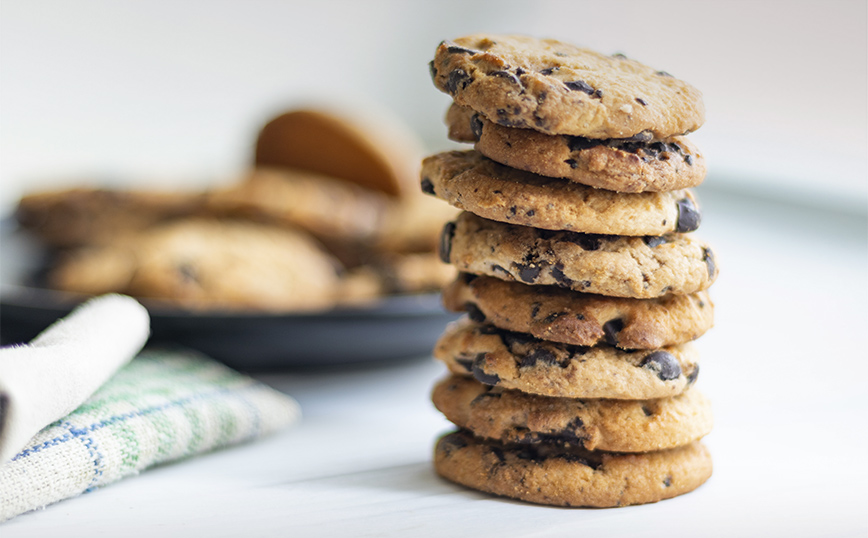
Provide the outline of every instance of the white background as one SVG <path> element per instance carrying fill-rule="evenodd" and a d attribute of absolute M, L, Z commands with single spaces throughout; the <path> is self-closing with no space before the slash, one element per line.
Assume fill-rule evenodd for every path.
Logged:
<path fill-rule="evenodd" d="M 312 101 L 386 107 L 406 122 L 432 150 L 447 146 L 442 117 L 450 99 L 432 86 L 426 66 L 440 40 L 476 32 L 512 32 L 559 38 L 608 53 L 619 51 L 691 82 L 705 93 L 709 121 L 694 137 L 709 157 L 712 169 L 708 184 L 772 190 L 775 196 L 808 195 L 861 212 L 866 208 L 866 4 L 863 0 L 603 1 L 350 1 L 213 1 L 3 0 L 0 29 L 0 211 L 6 212 L 21 193 L 38 187 L 90 180 L 142 183 L 206 183 L 232 174 L 248 163 L 255 134 L 265 120 L 288 107 Z"/>

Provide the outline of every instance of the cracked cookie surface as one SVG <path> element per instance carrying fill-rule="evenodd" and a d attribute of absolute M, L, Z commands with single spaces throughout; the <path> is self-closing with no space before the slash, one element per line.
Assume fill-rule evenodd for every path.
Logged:
<path fill-rule="evenodd" d="M 585 234 L 563 231 L 557 232 L 491 221 L 464 211 L 454 222 L 447 223 L 441 235 L 440 254 L 444 262 L 454 264 L 460 271 L 491 276 L 510 281 L 514 280 L 536 285 L 552 285 L 590 293 L 618 297 L 651 298 L 673 293 L 684 294 L 704 290 L 712 284 L 718 273 L 713 252 L 706 244 L 686 234 L 666 234 L 662 236 L 634 237 Z"/>
<path fill-rule="evenodd" d="M 569 445 L 587 449 L 623 452 L 642 452 L 665 449 L 681 446 L 700 439 L 711 431 L 713 421 L 710 401 L 694 388 L 674 397 L 648 400 L 579 399 L 544 397 L 485 385 L 469 378 L 453 375 L 439 382 L 433 390 L 432 401 L 447 419 L 459 427 L 470 431 L 476 436 L 507 443 L 525 444 L 542 442 Z"/>
<path fill-rule="evenodd" d="M 534 129 L 547 134 L 565 134 L 596 138 L 627 138 L 646 131 L 659 139 L 694 131 L 704 123 L 704 107 L 701 93 L 686 82 L 618 54 L 609 56 L 554 40 L 514 35 L 479 34 L 442 42 L 438 47 L 430 67 L 433 82 L 438 89 L 451 95 L 456 103 L 473 109 L 502 126 Z"/>
<path fill-rule="evenodd" d="M 553 286 L 533 286 L 486 276 L 480 276 L 464 273 L 443 289 L 443 304 L 452 311 L 467 311 L 474 321 L 490 323 L 502 329 L 530 334 L 537 338 L 574 345 L 589 346 L 605 343 L 625 349 L 652 349 L 691 341 L 705 333 L 713 325 L 713 304 L 705 291 L 684 295 L 669 294 L 659 298 L 647 299 L 618 298 L 578 292 Z"/>
<path fill-rule="evenodd" d="M 523 445 L 506 445 L 477 438 L 463 430 L 442 436 L 435 447 L 434 463 L 437 473 L 446 479 L 480 491 L 541 504 L 563 506 L 613 507 L 654 502 L 693 491 L 712 475 L 712 461 L 708 450 L 699 442 L 672 449 L 636 454 L 593 452 L 577 449 L 566 449 L 553 444 Z"/>
<path fill-rule="evenodd" d="M 699 372 L 696 350 L 688 344 L 669 346 L 656 350 L 625 351 L 609 346 L 582 347 L 540 340 L 526 334 L 507 331 L 488 325 L 480 325 L 465 318 L 449 325 L 435 346 L 434 357 L 446 364 L 451 372 L 458 375 L 471 376 L 484 384 L 538 395 L 571 398 L 650 399 L 672 396 L 682 393 L 697 380 Z"/>
<path fill-rule="evenodd" d="M 659 235 L 670 232 L 689 232 L 697 229 L 701 221 L 701 215 L 691 191 L 684 189 L 670 192 L 622 193 L 599 189 L 558 178 L 550 178 L 504 166 L 472 150 L 443 152 L 423 159 L 421 175 L 423 191 L 437 196 L 452 205 L 488 219 L 549 230 L 563 230 L 587 233 L 626 235 L 630 236 Z"/>
<path fill-rule="evenodd" d="M 544 176 L 561 178 L 597 188 L 628 193 L 671 191 L 696 186 L 702 182 L 706 173 L 705 158 L 695 145 L 684 136 L 676 136 L 663 140 L 651 140 L 649 136 L 623 139 L 595 139 L 566 135 L 547 135 L 531 129 L 508 128 L 489 121 L 473 110 L 453 104 L 446 116 L 450 139 L 461 142 L 471 142 L 479 153 L 503 165 Z"/>

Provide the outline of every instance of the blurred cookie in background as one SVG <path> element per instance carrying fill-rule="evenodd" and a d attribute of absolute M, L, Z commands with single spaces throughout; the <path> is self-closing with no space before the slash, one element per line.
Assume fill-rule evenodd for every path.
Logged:
<path fill-rule="evenodd" d="M 85 293 L 123 292 L 138 297 L 156 299 L 192 309 L 318 310 L 333 306 L 338 299 L 340 264 L 306 233 L 252 222 L 202 219 L 184 219 L 120 237 L 113 243 L 81 249 L 66 257 L 49 276 L 50 285 L 59 289 Z"/>
<path fill-rule="evenodd" d="M 22 227 L 33 233 L 42 241 L 51 247 L 68 247 L 103 243 L 112 240 L 118 233 L 139 230 L 175 218 L 191 215 L 201 211 L 205 195 L 200 192 L 170 191 L 122 190 L 81 186 L 62 190 L 36 192 L 23 196 L 16 209 L 15 218 Z"/>
<path fill-rule="evenodd" d="M 278 116 L 264 126 L 257 139 L 254 166 L 229 182 L 202 192 L 154 192 L 83 187 L 28 195 L 21 200 L 16 215 L 19 224 L 56 251 L 56 265 L 47 269 L 46 285 L 56 289 L 87 294 L 117 292 L 195 310 L 311 311 L 375 301 L 385 296 L 437 291 L 455 277 L 456 269 L 441 262 L 436 253 L 441 227 L 458 212 L 418 191 L 420 150 L 414 135 L 383 113 L 363 117 L 302 108 Z"/>

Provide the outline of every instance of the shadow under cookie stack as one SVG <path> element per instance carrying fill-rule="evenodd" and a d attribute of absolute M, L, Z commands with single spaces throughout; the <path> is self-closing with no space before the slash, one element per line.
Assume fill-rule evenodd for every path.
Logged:
<path fill-rule="evenodd" d="M 712 474 L 711 456 L 699 440 L 710 431 L 712 420 L 709 401 L 693 387 L 699 371 L 696 352 L 689 344 L 712 326 L 713 306 L 706 291 L 718 274 L 711 248 L 691 235 L 701 221 L 691 188 L 706 176 L 703 155 L 683 135 L 697 129 L 705 119 L 701 94 L 687 83 L 619 55 L 607 56 L 555 41 L 515 36 L 476 35 L 441 43 L 430 66 L 434 85 L 454 98 L 446 119 L 451 140 L 474 143 L 474 150 L 439 153 L 423 160 L 421 189 L 465 211 L 442 230 L 441 258 L 462 272 L 444 291 L 444 305 L 468 315 L 447 327 L 433 352 L 452 372 L 433 389 L 433 404 L 460 429 L 439 439 L 435 451 L 435 470 L 447 479 L 481 491 L 548 505 L 610 507 L 653 502 L 693 491 Z"/>

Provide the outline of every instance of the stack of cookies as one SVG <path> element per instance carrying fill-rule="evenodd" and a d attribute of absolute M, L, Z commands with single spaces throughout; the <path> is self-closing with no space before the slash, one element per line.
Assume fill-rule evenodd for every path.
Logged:
<path fill-rule="evenodd" d="M 607 507 L 653 502 L 694 490 L 712 474 L 711 458 L 699 440 L 711 430 L 710 402 L 693 387 L 699 374 L 698 356 L 689 343 L 711 327 L 713 306 L 706 292 L 718 274 L 711 248 L 691 235 L 701 221 L 692 188 L 706 175 L 703 155 L 683 136 L 699 127 L 705 116 L 700 92 L 684 82 L 620 55 L 606 56 L 556 41 L 514 36 L 475 35 L 440 44 L 430 68 L 435 85 L 454 99 L 446 118 L 452 140 L 475 143 L 475 150 L 444 152 L 423 161 L 422 190 L 464 210 L 442 233 L 440 257 L 462 272 L 444 291 L 445 306 L 468 315 L 447 328 L 434 352 L 453 374 L 434 387 L 433 402 L 460 429 L 439 439 L 435 453 L 435 470 L 445 478 L 479 490 L 542 504 Z"/>

